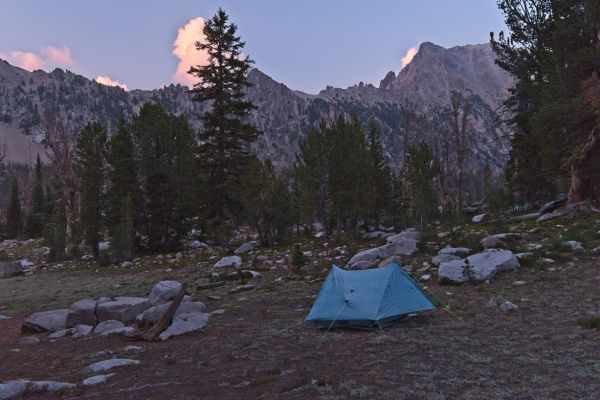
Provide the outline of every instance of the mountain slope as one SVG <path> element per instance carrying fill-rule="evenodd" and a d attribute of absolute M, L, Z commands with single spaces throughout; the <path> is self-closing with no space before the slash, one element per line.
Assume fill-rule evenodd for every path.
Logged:
<path fill-rule="evenodd" d="M 250 118 L 264 133 L 255 144 L 255 151 L 261 157 L 271 159 L 280 169 L 291 165 L 300 139 L 322 119 L 330 121 L 340 115 L 356 114 L 365 124 L 371 118 L 380 126 L 386 150 L 393 164 L 401 164 L 404 134 L 402 104 L 407 100 L 417 103 L 424 121 L 418 132 L 411 133 L 413 140 L 426 140 L 435 150 L 447 134 L 449 94 L 453 90 L 470 90 L 476 97 L 473 125 L 473 150 L 467 162 L 476 169 L 488 162 L 497 169 L 503 166 L 508 148 L 505 129 L 498 121 L 495 112 L 511 83 L 511 79 L 494 64 L 494 55 L 488 45 L 459 46 L 448 49 L 429 43 L 424 43 L 409 65 L 397 74 L 390 72 L 382 81 L 379 88 L 361 83 L 345 89 L 328 87 L 315 96 L 292 90 L 256 69 L 250 72 L 249 79 L 253 85 L 247 92 L 249 99 L 259 107 Z M 146 101 L 158 102 L 169 112 L 186 115 L 196 130 L 202 129 L 201 115 L 205 106 L 191 101 L 186 88 L 179 85 L 172 85 L 151 91 L 135 90 L 127 92 L 120 88 L 104 86 L 79 75 L 57 69 L 50 73 L 40 71 L 28 72 L 0 60 L 0 138 L 17 135 L 26 135 L 35 143 L 43 143 L 45 134 L 42 122 L 45 111 L 58 114 L 70 125 L 78 127 L 92 120 L 100 121 L 113 130 L 121 113 L 130 120 Z M 28 162 L 31 156 L 10 146 L 8 150 L 12 161 Z M 33 151 L 38 152 L 40 147 L 33 146 Z"/>

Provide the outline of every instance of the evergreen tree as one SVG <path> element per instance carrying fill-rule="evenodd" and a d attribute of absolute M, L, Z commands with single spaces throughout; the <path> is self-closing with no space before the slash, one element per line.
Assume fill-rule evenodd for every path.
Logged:
<path fill-rule="evenodd" d="M 33 182 L 31 198 L 31 208 L 26 221 L 25 232 L 28 237 L 35 238 L 40 237 L 43 233 L 43 229 L 45 221 L 45 214 L 46 200 L 44 190 L 42 174 L 42 167 L 39 153 L 36 160 L 35 175 Z"/>
<path fill-rule="evenodd" d="M 114 235 L 121 225 L 122 219 L 121 208 L 124 200 L 129 196 L 132 204 L 132 210 L 135 209 L 134 203 L 137 203 L 133 199 L 138 198 L 139 190 L 137 176 L 137 165 L 133 140 L 130 130 L 123 118 L 121 118 L 116 133 L 111 137 L 109 146 L 108 157 L 107 156 L 109 167 L 107 175 L 109 183 L 109 187 L 106 194 L 106 223 L 111 235 Z"/>
<path fill-rule="evenodd" d="M 371 120 L 368 127 L 367 134 L 370 168 L 368 176 L 369 182 L 369 204 L 372 222 L 377 227 L 381 221 L 382 214 L 390 208 L 390 200 L 392 180 L 392 174 L 383 150 L 379 132 L 373 120 Z"/>
<path fill-rule="evenodd" d="M 105 182 L 107 135 L 105 130 L 99 123 L 91 123 L 82 129 L 77 139 L 75 151 L 75 162 L 74 169 L 78 179 L 79 192 L 81 197 L 80 221 L 86 242 L 91 249 L 94 260 L 99 257 L 99 245 L 102 214 L 102 194 Z"/>
<path fill-rule="evenodd" d="M 193 215 L 195 188 L 197 184 L 194 168 L 196 149 L 194 134 L 185 118 L 167 114 L 160 105 L 147 103 L 142 107 L 132 126 L 133 138 L 137 154 L 141 203 L 139 228 L 140 236 L 148 238 L 148 248 L 157 251 L 176 248 L 187 229 L 188 219 Z"/>
<path fill-rule="evenodd" d="M 20 203 L 18 182 L 16 176 L 13 180 L 11 191 L 11 195 L 7 209 L 6 214 L 6 237 L 10 239 L 16 238 L 20 235 L 22 226 L 21 203 Z"/>
<path fill-rule="evenodd" d="M 203 164 L 201 168 L 207 173 L 207 187 L 211 189 L 206 204 L 215 229 L 224 223 L 224 219 L 233 214 L 236 208 L 235 199 L 235 188 L 249 158 L 251 144 L 256 138 L 259 132 L 254 126 L 246 122 L 246 118 L 255 106 L 245 99 L 244 89 L 250 86 L 247 75 L 253 63 L 248 56 L 242 56 L 242 50 L 245 44 L 236 34 L 237 26 L 230 22 L 226 13 L 220 8 L 215 16 L 206 22 L 203 31 L 205 41 L 195 43 L 198 50 L 208 54 L 208 65 L 190 67 L 189 73 L 200 79 L 191 91 L 193 101 L 210 102 L 210 109 L 203 114 L 204 130 L 200 136 L 202 144 L 201 149 Z"/>
<path fill-rule="evenodd" d="M 131 260 L 133 256 L 134 239 L 135 235 L 132 196 L 131 194 L 127 194 L 124 198 L 122 198 L 119 210 L 119 221 L 112 238 L 112 249 L 114 253 L 114 258 L 118 260 Z"/>
<path fill-rule="evenodd" d="M 438 214 L 437 205 L 437 195 L 434 184 L 436 176 L 439 174 L 439 169 L 435 163 L 433 156 L 428 146 L 424 142 L 419 145 L 409 149 L 405 174 L 406 183 L 410 205 L 410 209 L 413 222 L 421 225 L 421 227 L 432 218 Z"/>
<path fill-rule="evenodd" d="M 550 194 L 563 189 L 559 184 L 570 176 L 569 202 L 575 202 L 587 198 L 600 187 L 600 179 L 598 175 L 600 147 L 598 132 L 600 117 L 586 93 L 590 85 L 600 87 L 597 81 L 600 71 L 600 3 L 596 0 L 499 0 L 498 5 L 504 15 L 509 34 L 499 33 L 497 40 L 492 33 L 491 41 L 499 66 L 515 77 L 516 86 L 506 104 L 514 116 L 509 121 L 514 129 L 508 173 L 512 186 L 519 190 L 522 198 Z"/>
<path fill-rule="evenodd" d="M 63 205 L 59 203 L 54 206 L 52 218 L 50 223 L 46 225 L 45 234 L 44 234 L 46 243 L 50 250 L 49 253 L 49 261 L 54 262 L 59 262 L 66 259 L 66 251 L 65 253 L 67 236 L 66 227 L 66 218 Z"/>

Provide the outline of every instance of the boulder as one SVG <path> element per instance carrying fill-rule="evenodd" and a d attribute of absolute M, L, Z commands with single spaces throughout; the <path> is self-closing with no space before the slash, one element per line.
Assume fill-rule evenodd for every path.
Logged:
<path fill-rule="evenodd" d="M 351 268 L 359 262 L 370 262 L 374 265 L 378 259 L 386 258 L 387 256 L 384 257 L 379 247 L 374 248 L 363 250 L 357 253 L 348 261 L 348 264 Z"/>
<path fill-rule="evenodd" d="M 472 218 L 472 222 L 475 223 L 479 223 L 483 222 L 488 219 L 488 214 L 484 214 L 486 213 L 482 214 L 476 215 Z"/>
<path fill-rule="evenodd" d="M 113 368 L 130 365 L 137 365 L 141 363 L 137 360 L 129 359 L 121 359 L 115 358 L 111 359 L 102 361 L 94 363 L 85 368 L 82 372 L 85 374 L 93 374 L 107 371 Z"/>
<path fill-rule="evenodd" d="M 502 303 L 501 308 L 504 312 L 516 311 L 518 308 L 519 307 L 515 304 L 509 301 L 504 301 L 506 302 Z"/>
<path fill-rule="evenodd" d="M 391 256 L 390 256 L 381 261 L 378 265 L 378 267 L 384 267 L 391 263 L 395 263 L 399 265 L 402 265 L 402 261 L 401 256 L 395 255 Z"/>
<path fill-rule="evenodd" d="M 106 251 L 110 249 L 110 242 L 106 241 L 101 241 L 103 242 L 99 242 L 98 247 L 99 251 Z"/>
<path fill-rule="evenodd" d="M 149 300 L 152 305 L 156 305 L 164 303 L 175 298 L 181 289 L 182 287 L 181 283 L 174 281 L 161 281 L 152 288 L 149 296 Z"/>
<path fill-rule="evenodd" d="M 460 257 L 455 255 L 449 254 L 441 254 L 432 258 L 432 263 L 435 267 L 439 267 L 440 264 L 446 262 L 450 261 L 459 260 L 462 258 Z"/>
<path fill-rule="evenodd" d="M 70 309 L 58 309 L 42 312 L 34 313 L 23 322 L 21 332 L 26 333 L 53 332 L 57 330 L 65 329 L 66 325 L 66 319 Z"/>
<path fill-rule="evenodd" d="M 112 320 L 101 321 L 95 328 L 94 331 L 96 334 L 100 334 L 100 335 L 104 333 L 115 329 L 122 328 L 125 326 L 122 321 Z"/>
<path fill-rule="evenodd" d="M 503 248 L 507 248 L 507 245 L 500 239 L 494 235 L 489 235 L 480 241 L 481 244 L 484 249 Z"/>
<path fill-rule="evenodd" d="M 401 241 L 405 239 L 410 239 L 415 241 L 418 242 L 422 239 L 423 235 L 423 233 L 413 228 L 409 228 L 395 235 L 391 236 L 387 238 L 387 243 L 393 243 Z"/>
<path fill-rule="evenodd" d="M 567 196 L 562 196 L 556 200 L 553 201 L 545 204 L 541 207 L 539 211 L 539 215 L 543 215 L 549 213 L 550 213 L 566 205 L 567 200 Z"/>
<path fill-rule="evenodd" d="M 94 326 L 97 324 L 96 309 L 96 300 L 89 298 L 78 301 L 74 303 L 70 306 L 66 321 L 66 327 L 69 328 L 75 327 L 77 325 L 89 325 Z"/>
<path fill-rule="evenodd" d="M 186 314 L 182 314 L 174 318 L 172 324 L 164 331 L 160 334 L 159 338 L 164 341 L 171 337 L 200 330 L 207 324 L 211 314 L 205 313 L 188 313 Z"/>
<path fill-rule="evenodd" d="M 236 255 L 234 256 L 229 256 L 221 258 L 218 262 L 214 264 L 213 268 L 225 268 L 230 267 L 237 268 L 241 268 L 242 262 L 242 258 Z"/>
<path fill-rule="evenodd" d="M 493 278 L 498 271 L 515 270 L 520 266 L 518 261 L 514 254 L 508 250 L 500 250 L 492 249 L 466 257 L 468 261 L 471 272 L 467 271 L 465 260 L 457 260 L 446 262 L 441 264 L 438 270 L 439 281 L 449 280 L 453 282 L 460 283 L 470 280 L 483 281 Z"/>
<path fill-rule="evenodd" d="M 96 312 L 99 322 L 110 320 L 116 320 L 125 323 L 133 321 L 137 315 L 149 308 L 152 304 L 146 298 L 132 297 L 117 297 L 115 300 L 102 303 L 97 305 Z"/>
<path fill-rule="evenodd" d="M 9 399 L 17 396 L 26 392 L 30 383 L 29 381 L 25 380 L 15 380 L 11 381 L 8 381 L 0 384 L 0 399 L 4 400 L 5 399 Z"/>
<path fill-rule="evenodd" d="M 471 253 L 471 249 L 463 247 L 452 247 L 448 246 L 438 251 L 438 255 L 442 255 L 447 254 L 458 256 L 466 256 Z"/>
<path fill-rule="evenodd" d="M 245 243 L 244 243 L 233 252 L 236 254 L 243 254 L 251 251 L 254 250 L 254 245 L 253 247 L 252 243 L 247 242 Z"/>
<path fill-rule="evenodd" d="M 23 275 L 24 272 L 23 272 L 22 268 L 18 263 L 5 261 L 0 261 L 0 279 L 7 278 L 9 278 L 15 276 Z"/>
<path fill-rule="evenodd" d="M 147 327 L 152 326 L 158 322 L 158 321 L 170 306 L 171 302 L 151 307 L 136 317 L 136 321 L 139 326 Z M 174 317 L 182 314 L 195 313 L 204 313 L 207 309 L 204 303 L 200 302 L 182 302 L 176 311 Z"/>
<path fill-rule="evenodd" d="M 30 393 L 57 392 L 72 389 L 76 387 L 75 384 L 52 381 L 40 381 L 18 380 L 13 380 L 0 384 L 0 400 L 9 399 L 23 394 Z"/>
<path fill-rule="evenodd" d="M 0 315 L 0 321 L 7 320 L 11 318 L 11 317 L 6 316 L 2 315 Z"/>
<path fill-rule="evenodd" d="M 598 246 L 593 249 L 592 248 L 592 253 L 595 255 L 600 255 L 600 246 Z M 0 319 L 1 321 L 1 316 Z"/>
<path fill-rule="evenodd" d="M 417 240 L 413 239 L 401 239 L 380 247 L 381 254 L 381 258 L 386 258 L 393 255 L 403 255 L 408 256 L 413 254 L 418 251 L 417 246 Z"/>

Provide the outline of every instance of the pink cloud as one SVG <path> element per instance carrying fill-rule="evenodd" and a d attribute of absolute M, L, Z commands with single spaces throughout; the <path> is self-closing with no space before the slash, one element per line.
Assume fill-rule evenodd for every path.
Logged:
<path fill-rule="evenodd" d="M 0 58 L 4 59 L 10 63 L 26 70 L 31 71 L 42 69 L 50 69 L 56 67 L 64 67 L 74 65 L 75 62 L 71 56 L 70 51 L 67 47 L 57 47 L 49 46 L 41 49 L 41 54 L 33 52 L 13 51 L 9 53 L 0 53 Z"/>
<path fill-rule="evenodd" d="M 123 88 L 124 90 L 128 90 L 128 89 L 127 85 L 120 82 L 116 80 L 114 80 L 107 76 L 97 76 L 95 79 L 96 82 L 107 86 L 117 86 Z"/>
<path fill-rule="evenodd" d="M 179 63 L 173 76 L 173 80 L 178 83 L 184 84 L 190 86 L 197 82 L 197 79 L 187 73 L 191 66 L 204 65 L 208 64 L 208 53 L 196 50 L 195 42 L 204 42 L 205 38 L 203 32 L 205 21 L 203 17 L 199 17 L 191 20 L 178 30 L 177 36 L 173 44 L 173 54 L 179 59 Z"/>
<path fill-rule="evenodd" d="M 417 54 L 418 50 L 417 49 L 413 47 L 414 48 L 409 48 L 404 56 L 401 58 L 402 66 L 403 67 L 407 65 L 412 61 L 413 57 Z"/>
<path fill-rule="evenodd" d="M 70 51 L 67 47 L 55 47 L 50 46 L 42 48 L 42 52 L 46 57 L 48 63 L 60 65 L 65 66 L 73 65 L 74 61 L 71 56 Z"/>
<path fill-rule="evenodd" d="M 45 61 L 41 57 L 34 53 L 31 52 L 13 51 L 7 54 L 0 52 L 0 58 L 4 59 L 11 64 L 15 65 L 26 70 L 31 71 L 42 69 L 45 65 Z"/>

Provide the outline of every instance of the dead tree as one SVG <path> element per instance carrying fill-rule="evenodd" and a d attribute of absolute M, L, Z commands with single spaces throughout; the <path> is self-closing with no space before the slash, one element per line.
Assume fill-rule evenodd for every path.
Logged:
<path fill-rule="evenodd" d="M 450 98 L 452 125 L 453 132 L 456 149 L 457 165 L 457 203 L 458 211 L 462 210 L 463 204 L 464 178 L 464 166 L 470 140 L 470 135 L 472 130 L 470 124 L 470 118 L 473 111 L 474 104 L 474 100 L 471 94 L 466 95 L 458 91 L 452 91 Z"/>
<path fill-rule="evenodd" d="M 172 318 L 179 307 L 182 301 L 186 291 L 186 285 L 184 282 L 179 292 L 160 319 L 155 325 L 148 329 L 137 329 L 130 337 L 137 340 L 156 341 L 160 334 L 170 326 Z"/>

